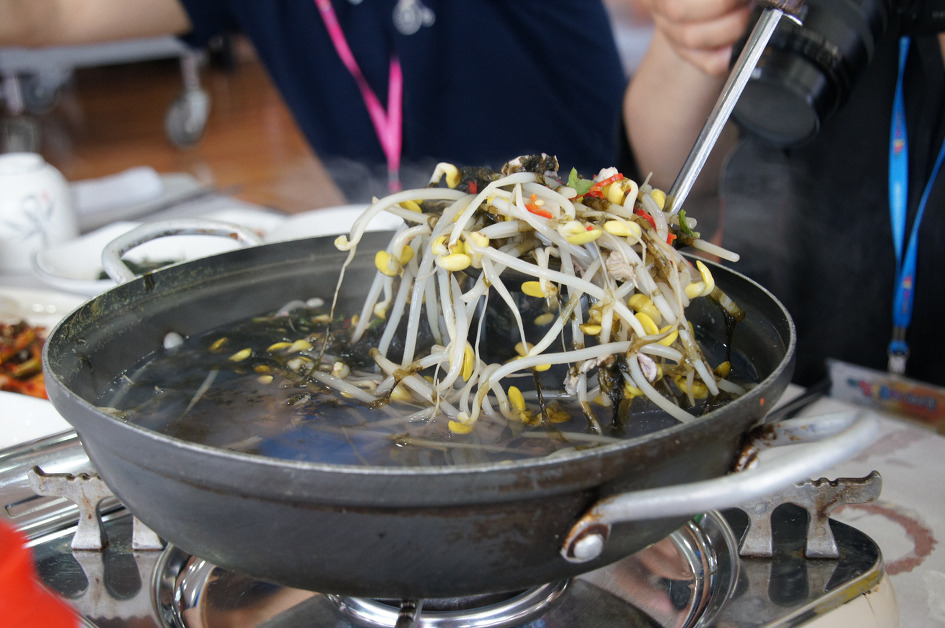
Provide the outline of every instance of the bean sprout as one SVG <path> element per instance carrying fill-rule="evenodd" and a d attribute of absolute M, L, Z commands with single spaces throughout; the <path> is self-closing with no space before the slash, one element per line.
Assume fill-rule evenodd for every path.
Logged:
<path fill-rule="evenodd" d="M 622 400 L 642 395 L 683 423 L 695 417 L 680 404 L 693 405 L 699 396 L 743 393 L 740 385 L 721 381 L 695 341 L 684 311 L 693 299 L 719 293 L 706 265 L 685 258 L 672 244 L 675 239 L 733 260 L 738 257 L 694 237 L 691 219 L 685 224 L 662 210 L 665 195 L 645 182 L 640 185 L 607 168 L 590 180 L 572 173 L 566 184 L 557 178 L 557 160 L 546 155 L 513 159 L 498 174 L 440 164 L 427 188 L 403 191 L 372 203 L 348 234 L 335 240 L 338 248 L 349 252 L 345 268 L 351 263 L 370 219 L 386 211 L 409 221 L 375 257 L 377 271 L 351 338 L 357 341 L 378 317 L 387 320 L 381 341 L 370 353 L 382 373 L 369 396 L 404 394 L 448 417 L 451 432 L 468 434 L 482 415 L 514 420 L 543 415 L 541 390 L 525 399 L 509 382 L 523 375 L 535 380 L 552 367 L 564 372 L 562 387 L 582 407 L 590 431 L 601 431 L 591 404 L 614 408 Z M 512 312 L 504 338 L 496 340 L 483 333 L 492 308 L 502 305 Z M 535 333 L 521 309 L 546 311 L 544 326 Z M 424 353 L 416 339 L 425 319 L 436 343 Z M 519 344 L 518 353 L 496 361 L 487 357 L 504 343 Z M 400 359 L 390 356 L 391 339 L 402 333 L 405 347 Z M 367 394 L 339 384 L 337 390 L 364 400 Z M 321 383 L 334 387 L 336 378 L 321 377 Z"/>

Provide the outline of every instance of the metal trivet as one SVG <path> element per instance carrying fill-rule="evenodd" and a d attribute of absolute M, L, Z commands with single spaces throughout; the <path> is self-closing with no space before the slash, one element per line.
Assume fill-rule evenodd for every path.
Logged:
<path fill-rule="evenodd" d="M 115 496 L 97 474 L 91 473 L 45 473 L 39 466 L 34 466 L 28 473 L 31 487 L 40 496 L 65 498 L 75 504 L 79 511 L 77 527 L 71 545 L 73 550 L 101 551 L 109 544 L 101 516 L 101 505 L 104 500 Z M 135 517 L 133 525 L 132 548 L 136 551 L 154 551 L 163 549 L 164 543 L 158 536 Z"/>
<path fill-rule="evenodd" d="M 854 504 L 874 501 L 879 497 L 882 487 L 882 478 L 877 470 L 862 478 L 842 478 L 832 481 L 823 478 L 798 483 L 780 493 L 740 507 L 749 516 L 749 525 L 739 545 L 739 555 L 746 557 L 772 557 L 774 553 L 771 519 L 774 510 L 784 504 L 790 503 L 804 508 L 809 516 L 804 554 L 807 558 L 838 558 L 839 551 L 829 523 L 829 515 L 837 507 L 844 504 Z"/>

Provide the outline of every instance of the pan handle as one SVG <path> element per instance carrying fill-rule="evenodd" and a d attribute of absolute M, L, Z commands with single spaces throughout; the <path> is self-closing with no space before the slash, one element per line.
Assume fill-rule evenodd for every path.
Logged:
<path fill-rule="evenodd" d="M 876 440 L 879 430 L 879 418 L 868 410 L 850 410 L 821 416 L 797 418 L 765 425 L 746 449 L 757 450 L 785 445 L 803 445 L 766 463 L 762 461 L 746 470 L 710 480 L 618 494 L 598 501 L 571 529 L 561 549 L 562 556 L 570 562 L 579 563 L 593 560 L 601 554 L 614 523 L 690 515 L 713 510 L 734 507 L 786 488 L 855 455 Z"/>
<path fill-rule="evenodd" d="M 253 246 L 262 244 L 262 239 L 249 228 L 236 224 L 222 221 L 199 219 L 176 219 L 178 220 L 159 221 L 142 224 L 117 237 L 105 246 L 102 253 L 102 263 L 106 274 L 120 285 L 136 278 L 136 274 L 122 260 L 123 255 L 137 246 L 158 238 L 177 235 L 215 235 L 235 240 L 245 246 Z"/>

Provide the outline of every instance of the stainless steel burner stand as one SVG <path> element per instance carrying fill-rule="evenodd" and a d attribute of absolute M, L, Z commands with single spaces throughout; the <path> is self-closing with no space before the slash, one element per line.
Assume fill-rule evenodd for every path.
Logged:
<path fill-rule="evenodd" d="M 11 452 L 0 452 L 0 492 L 7 516 L 28 535 L 43 583 L 66 598 L 83 615 L 88 626 L 206 628 L 223 625 L 272 628 L 305 625 L 333 628 L 392 626 L 434 627 L 567 626 L 794 626 L 822 616 L 876 589 L 884 576 L 882 554 L 874 542 L 856 529 L 829 519 L 829 511 L 838 504 L 876 499 L 882 482 L 877 473 L 861 479 L 819 480 L 800 483 L 786 494 L 738 509 L 698 516 L 664 540 L 639 553 L 565 583 L 555 583 L 509 594 L 456 600 L 417 600 L 414 612 L 397 601 L 355 599 L 282 587 L 218 568 L 148 535 L 86 468 L 76 436 L 67 435 Z M 96 531 L 84 537 L 92 543 L 77 542 L 76 532 L 82 527 Z M 39 459 L 47 469 L 27 470 L 27 462 Z M 87 496 L 77 487 L 91 488 Z"/>

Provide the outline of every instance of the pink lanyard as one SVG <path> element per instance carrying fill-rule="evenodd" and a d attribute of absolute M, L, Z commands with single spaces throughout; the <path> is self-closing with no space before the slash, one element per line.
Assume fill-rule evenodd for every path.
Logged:
<path fill-rule="evenodd" d="M 335 48 L 340 58 L 356 82 L 368 111 L 378 139 L 386 157 L 388 169 L 388 189 L 394 192 L 401 189 L 399 175 L 402 145 L 402 102 L 403 80 L 401 65 L 395 54 L 391 56 L 389 71 L 388 102 L 387 111 L 383 108 L 377 96 L 368 83 L 355 59 L 341 28 L 330 0 L 314 0 Z"/>

